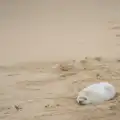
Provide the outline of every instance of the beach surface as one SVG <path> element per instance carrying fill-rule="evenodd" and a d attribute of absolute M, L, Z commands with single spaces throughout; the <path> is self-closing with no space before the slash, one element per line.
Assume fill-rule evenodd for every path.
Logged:
<path fill-rule="evenodd" d="M 40 0 L 30 1 L 1 0 L 0 3 L 0 71 L 0 120 L 74 120 L 114 120 L 112 119 L 119 120 L 120 116 L 119 112 L 120 110 L 120 99 L 119 95 L 120 91 L 120 25 L 120 1 L 116 0 L 112 1 L 108 0 L 79 0 L 81 1 L 73 0 Z M 94 105 L 81 106 L 76 103 L 76 97 L 79 91 L 88 85 L 101 81 L 107 81 L 114 85 L 118 94 L 114 100 L 108 101 L 102 104 L 93 106 Z"/>

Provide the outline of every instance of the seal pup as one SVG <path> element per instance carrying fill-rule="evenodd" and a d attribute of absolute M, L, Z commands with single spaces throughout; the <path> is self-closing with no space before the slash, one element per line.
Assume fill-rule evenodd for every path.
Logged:
<path fill-rule="evenodd" d="M 107 82 L 99 82 L 101 83 L 96 83 L 91 85 L 87 87 L 86 87 L 79 92 L 77 97 L 77 101 L 80 105 L 95 104 L 99 104 L 105 102 L 103 101 L 107 101 L 113 99 L 116 95 L 116 91 L 113 85 Z"/>

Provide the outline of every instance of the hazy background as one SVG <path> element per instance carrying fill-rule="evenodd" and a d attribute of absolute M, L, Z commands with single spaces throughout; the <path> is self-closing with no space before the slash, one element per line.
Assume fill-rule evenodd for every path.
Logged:
<path fill-rule="evenodd" d="M 55 60 L 78 59 L 82 58 L 86 56 L 93 56 L 114 57 L 119 57 L 120 53 L 119 41 L 120 41 L 119 31 L 120 27 L 120 0 L 0 0 L 0 64 L 12 64 L 17 62 L 28 61 Z"/>

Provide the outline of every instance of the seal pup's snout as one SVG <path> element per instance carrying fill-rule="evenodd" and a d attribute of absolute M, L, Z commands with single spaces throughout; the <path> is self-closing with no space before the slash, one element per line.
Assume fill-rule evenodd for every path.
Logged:
<path fill-rule="evenodd" d="M 85 104 L 84 102 L 88 99 L 84 97 L 79 97 L 78 104 L 82 105 L 86 105 Z"/>
<path fill-rule="evenodd" d="M 84 102 L 83 101 L 79 101 L 80 106 L 81 105 L 86 105 L 82 103 Z"/>

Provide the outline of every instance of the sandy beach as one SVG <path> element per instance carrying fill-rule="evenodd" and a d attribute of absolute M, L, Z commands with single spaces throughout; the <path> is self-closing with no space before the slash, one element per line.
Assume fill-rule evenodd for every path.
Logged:
<path fill-rule="evenodd" d="M 120 13 L 119 15 L 120 7 L 120 1 L 116 0 L 112 1 L 108 0 L 90 0 L 92 1 L 82 0 L 79 1 L 75 0 L 55 0 L 15 1 L 1 0 L 0 3 L 0 65 L 0 120 L 74 120 L 114 120 L 112 119 L 119 120 L 120 102 L 120 96 L 118 95 L 115 99 L 96 106 L 90 105 L 84 107 L 77 104 L 75 99 L 79 91 L 86 86 L 96 82 L 107 81 L 114 85 L 118 93 L 120 93 L 120 47 Z"/>

